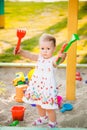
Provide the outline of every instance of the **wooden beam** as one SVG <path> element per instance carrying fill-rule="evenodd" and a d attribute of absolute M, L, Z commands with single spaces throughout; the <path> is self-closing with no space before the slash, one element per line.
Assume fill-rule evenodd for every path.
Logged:
<path fill-rule="evenodd" d="M 77 44 L 75 41 L 70 48 L 67 55 L 67 61 L 66 76 L 66 99 L 69 100 L 75 100 L 76 98 L 76 82 L 75 78 L 76 72 L 76 56 Z M 78 17 L 78 0 L 69 0 L 68 7 L 68 40 L 70 40 L 72 36 L 72 34 L 77 33 Z"/>
<path fill-rule="evenodd" d="M 4 28 L 4 0 L 0 0 L 0 28 Z"/>

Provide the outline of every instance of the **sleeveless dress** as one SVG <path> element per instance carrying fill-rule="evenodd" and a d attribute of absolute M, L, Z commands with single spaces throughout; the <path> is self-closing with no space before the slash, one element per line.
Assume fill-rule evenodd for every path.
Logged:
<path fill-rule="evenodd" d="M 55 57 L 48 58 L 50 59 L 44 59 L 40 54 L 36 65 L 36 67 L 34 73 L 31 80 L 29 82 L 29 86 L 26 91 L 25 94 L 24 98 L 23 96 L 23 101 L 27 103 L 32 104 L 40 105 L 42 108 L 47 109 L 58 109 L 57 97 L 58 95 L 58 87 L 57 85 L 55 76 L 56 68 L 55 69 L 52 63 L 54 58 Z M 30 97 L 28 98 L 26 97 L 27 93 Z"/>

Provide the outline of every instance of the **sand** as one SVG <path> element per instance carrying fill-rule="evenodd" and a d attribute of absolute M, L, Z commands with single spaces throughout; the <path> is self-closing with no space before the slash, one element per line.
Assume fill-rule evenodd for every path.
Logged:
<path fill-rule="evenodd" d="M 71 111 L 67 111 L 63 113 L 60 112 L 60 110 L 56 110 L 57 116 L 58 127 L 61 128 L 73 127 L 74 128 L 87 128 L 87 85 L 85 82 L 86 79 L 87 81 L 87 69 L 85 68 L 77 68 L 77 71 L 80 72 L 80 73 L 82 77 L 82 81 L 76 81 L 76 100 L 72 101 L 67 101 L 66 98 L 66 73 L 65 68 L 59 68 L 57 71 L 57 80 L 60 82 L 58 83 L 63 85 L 59 88 L 59 96 L 60 94 L 63 98 L 63 103 L 70 103 L 73 105 L 73 109 Z M 25 67 L 26 68 L 18 67 L 0 67 L 0 125 L 3 126 L 9 126 L 12 121 L 12 115 L 11 108 L 16 105 L 20 105 L 25 107 L 26 108 L 24 114 L 24 120 L 19 122 L 20 123 L 16 126 L 23 127 L 32 127 L 32 123 L 38 116 L 37 112 L 36 107 L 32 107 L 31 105 L 23 103 L 16 102 L 14 98 L 16 91 L 15 93 L 16 88 L 13 85 L 13 80 L 15 77 L 15 73 L 21 71 L 25 73 L 26 76 L 29 71 L 29 68 Z M 47 123 L 46 125 L 37 126 L 40 127 L 47 127 Z"/>

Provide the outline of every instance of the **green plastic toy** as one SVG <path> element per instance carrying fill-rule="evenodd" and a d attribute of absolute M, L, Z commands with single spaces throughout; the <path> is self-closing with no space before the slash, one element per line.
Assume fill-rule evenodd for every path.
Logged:
<path fill-rule="evenodd" d="M 19 121 L 18 120 L 14 120 L 9 126 L 15 126 L 19 124 Z"/>
<path fill-rule="evenodd" d="M 72 43 L 78 40 L 80 40 L 78 35 L 77 34 L 73 34 L 71 39 L 68 44 L 64 47 L 65 46 L 62 46 L 63 50 L 62 53 L 66 53 L 69 49 L 71 47 Z M 56 62 L 57 65 L 60 64 L 60 63 L 62 59 L 60 56 Z"/>

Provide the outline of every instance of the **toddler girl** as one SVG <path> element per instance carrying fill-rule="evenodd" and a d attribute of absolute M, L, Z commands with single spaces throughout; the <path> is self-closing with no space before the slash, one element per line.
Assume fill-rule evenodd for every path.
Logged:
<path fill-rule="evenodd" d="M 36 106 L 38 110 L 39 117 L 38 119 L 34 121 L 33 125 L 38 125 L 43 124 L 48 122 L 48 126 L 51 128 L 57 127 L 55 126 L 57 125 L 56 118 L 56 114 L 55 110 L 58 109 L 57 97 L 58 95 L 58 86 L 56 82 L 55 74 L 57 65 L 56 64 L 57 59 L 58 61 L 58 57 L 53 57 L 53 52 L 55 51 L 56 45 L 56 40 L 52 35 L 48 34 L 43 34 L 40 38 L 39 42 L 40 50 L 40 54 L 33 54 L 28 51 L 20 50 L 16 53 L 25 57 L 31 59 L 29 60 L 37 61 L 36 67 L 33 75 L 32 78 L 29 83 L 29 87 L 27 89 L 25 93 L 25 96 L 23 97 L 23 101 L 30 104 L 36 104 Z M 63 62 L 66 56 L 66 54 L 62 54 L 61 57 L 62 57 L 62 61 L 60 62 Z M 48 121 L 49 119 L 49 123 Z"/>

